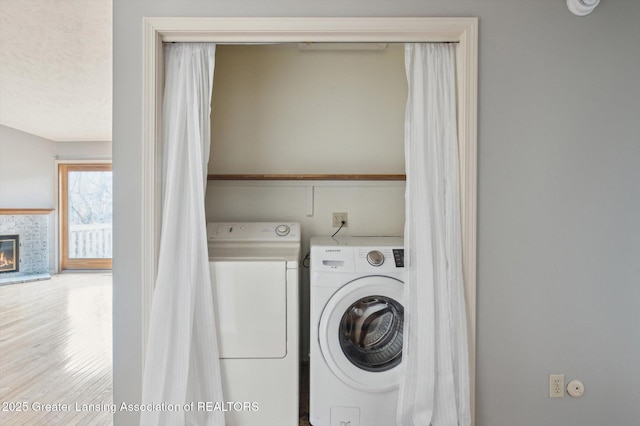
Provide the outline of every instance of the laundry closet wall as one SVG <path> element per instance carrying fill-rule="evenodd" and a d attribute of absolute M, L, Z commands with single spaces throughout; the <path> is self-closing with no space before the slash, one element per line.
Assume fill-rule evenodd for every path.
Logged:
<path fill-rule="evenodd" d="M 407 93 L 403 45 L 389 45 L 383 50 L 325 51 L 300 51 L 296 44 L 251 46 L 217 46 L 212 105 L 212 140 L 209 174 L 404 174 L 404 113 Z M 404 222 L 404 182 L 244 181 L 209 181 L 207 193 L 207 219 L 218 221 L 294 221 L 302 223 L 303 255 L 308 251 L 310 236 L 329 236 L 338 229 L 332 227 L 332 212 L 348 212 L 349 226 L 341 230 L 339 235 L 402 235 Z M 309 269 L 301 269 L 302 321 L 301 357 L 307 360 L 309 329 Z"/>
<path fill-rule="evenodd" d="M 640 414 L 638 378 L 640 374 L 640 332 L 638 310 L 640 295 L 640 230 L 637 219 L 640 215 L 640 143 L 640 86 L 636 78 L 640 67 L 640 2 L 636 0 L 602 0 L 593 13 L 583 18 L 572 15 L 563 0 L 329 0 L 321 1 L 263 0 L 113 0 L 113 47 L 114 239 L 114 400 L 133 403 L 139 398 L 142 366 L 142 272 L 140 266 L 143 239 L 142 190 L 143 17 L 174 16 L 344 16 L 475 16 L 479 17 L 477 366 L 476 425 L 493 426 L 561 424 L 567 426 L 636 424 Z M 587 390 L 582 398 L 548 399 L 548 373 L 561 373 L 584 381 Z M 116 426 L 137 424 L 138 413 L 117 412 Z M 360 221 L 348 204 L 354 234 Z M 323 220 L 317 191 L 315 218 Z"/>

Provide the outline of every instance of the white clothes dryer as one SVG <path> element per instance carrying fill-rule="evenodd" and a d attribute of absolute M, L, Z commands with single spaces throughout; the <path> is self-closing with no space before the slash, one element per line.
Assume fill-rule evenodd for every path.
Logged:
<path fill-rule="evenodd" d="M 299 297 L 300 224 L 296 223 L 280 223 L 208 223 L 207 228 L 212 286 L 222 378 L 226 424 L 230 426 L 259 426 L 270 425 L 297 426 L 299 422 Z"/>
<path fill-rule="evenodd" d="M 387 426 L 395 424 L 400 366 L 402 359 L 402 344 L 404 313 L 404 260 L 403 239 L 399 237 L 355 237 L 335 238 L 317 237 L 311 239 L 310 317 L 310 423 L 315 426 Z"/>

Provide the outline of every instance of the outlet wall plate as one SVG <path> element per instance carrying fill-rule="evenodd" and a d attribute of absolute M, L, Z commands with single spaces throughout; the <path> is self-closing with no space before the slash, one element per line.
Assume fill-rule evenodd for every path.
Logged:
<path fill-rule="evenodd" d="M 344 227 L 348 227 L 348 213 L 344 212 L 335 212 L 333 213 L 332 214 L 332 226 L 335 227 L 339 227 L 342 225 L 342 221 L 344 221 L 345 222 Z"/>
<path fill-rule="evenodd" d="M 564 385 L 564 374 L 549 374 L 549 398 L 560 398 L 564 397 L 565 388 Z"/>

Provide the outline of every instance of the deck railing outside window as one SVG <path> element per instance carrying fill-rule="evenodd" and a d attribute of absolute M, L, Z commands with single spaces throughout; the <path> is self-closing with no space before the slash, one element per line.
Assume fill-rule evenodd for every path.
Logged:
<path fill-rule="evenodd" d="M 69 258 L 112 258 L 112 224 L 108 223 L 106 224 L 94 224 L 70 225 L 69 234 Z"/>

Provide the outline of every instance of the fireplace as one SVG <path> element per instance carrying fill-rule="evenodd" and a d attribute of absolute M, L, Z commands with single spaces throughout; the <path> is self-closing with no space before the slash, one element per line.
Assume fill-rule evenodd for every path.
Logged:
<path fill-rule="evenodd" d="M 0 235 L 0 273 L 15 272 L 19 271 L 20 258 L 19 255 L 19 235 Z"/>

